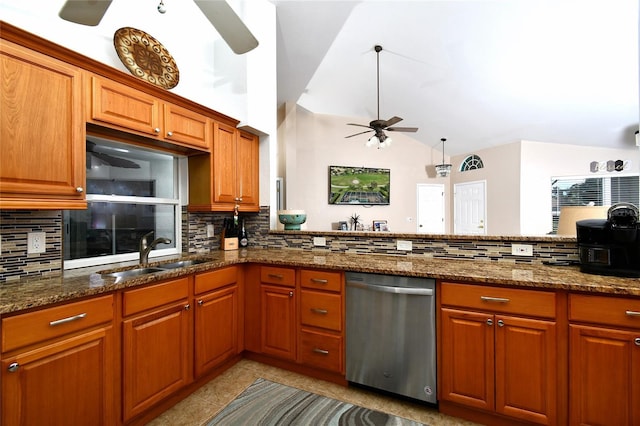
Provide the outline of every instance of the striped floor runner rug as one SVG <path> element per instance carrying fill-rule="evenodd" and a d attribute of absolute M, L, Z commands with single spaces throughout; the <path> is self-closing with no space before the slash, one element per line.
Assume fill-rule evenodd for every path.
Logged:
<path fill-rule="evenodd" d="M 423 424 L 381 412 L 368 409 L 259 378 L 212 419 L 208 422 L 207 426 L 221 425 L 228 426 L 250 425 L 255 426 L 311 426 L 322 426 L 327 425 L 348 426 L 425 426 Z"/>

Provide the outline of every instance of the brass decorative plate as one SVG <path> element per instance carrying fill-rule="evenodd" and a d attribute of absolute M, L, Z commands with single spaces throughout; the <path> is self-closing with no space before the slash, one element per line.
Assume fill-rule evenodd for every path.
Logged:
<path fill-rule="evenodd" d="M 133 75 L 153 84 L 166 89 L 170 89 L 176 86 L 179 81 L 179 73 L 176 62 L 164 46 L 152 36 L 141 30 L 129 27 L 124 27 L 117 30 L 114 35 L 114 47 L 121 61 Z"/>

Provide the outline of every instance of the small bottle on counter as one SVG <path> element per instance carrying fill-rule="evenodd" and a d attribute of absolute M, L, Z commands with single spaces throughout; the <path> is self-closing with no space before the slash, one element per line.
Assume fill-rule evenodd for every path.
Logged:
<path fill-rule="evenodd" d="M 239 246 L 242 247 L 247 247 L 248 245 L 248 236 L 245 227 L 245 222 L 243 218 L 242 223 L 239 238 Z"/>

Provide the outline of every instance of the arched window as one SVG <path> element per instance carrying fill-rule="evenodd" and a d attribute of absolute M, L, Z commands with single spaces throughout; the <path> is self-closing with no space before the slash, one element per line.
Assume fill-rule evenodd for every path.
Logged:
<path fill-rule="evenodd" d="M 461 163 L 460 170 L 462 172 L 470 170 L 480 169 L 484 167 L 482 160 L 480 157 L 474 154 L 469 156 Z"/>

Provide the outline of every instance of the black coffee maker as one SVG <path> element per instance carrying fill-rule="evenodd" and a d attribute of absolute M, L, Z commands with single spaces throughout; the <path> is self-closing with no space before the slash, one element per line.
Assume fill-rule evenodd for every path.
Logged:
<path fill-rule="evenodd" d="M 618 203 L 608 209 L 607 219 L 591 219 L 576 221 L 577 238 L 580 262 L 580 270 L 587 273 L 627 277 L 640 277 L 640 232 L 639 211 L 637 207 L 629 203 Z"/>

